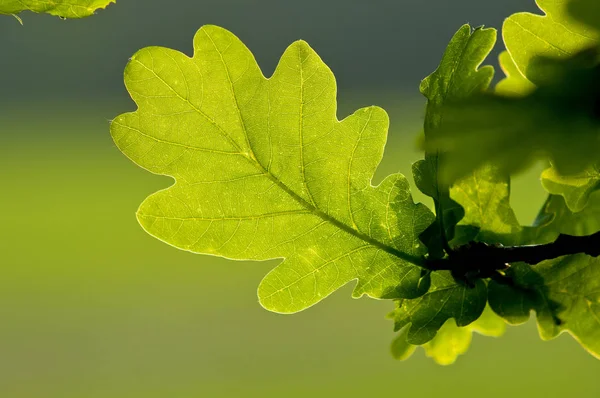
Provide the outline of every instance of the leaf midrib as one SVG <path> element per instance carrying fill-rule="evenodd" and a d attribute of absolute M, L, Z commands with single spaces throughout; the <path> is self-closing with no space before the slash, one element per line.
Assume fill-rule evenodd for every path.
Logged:
<path fill-rule="evenodd" d="M 189 104 L 191 108 L 211 123 L 224 138 L 238 151 L 240 155 L 256 168 L 263 175 L 270 180 L 299 204 L 313 214 L 347 233 L 383 251 L 400 259 L 418 266 L 424 266 L 424 258 L 403 252 L 393 247 L 387 245 L 349 226 L 332 216 L 320 210 L 300 196 L 262 165 L 255 155 L 252 148 L 237 99 L 228 67 L 224 60 L 220 51 L 208 33 L 204 32 L 211 40 L 215 49 L 219 53 L 223 66 L 226 71 L 230 89 L 235 105 L 238 117 L 248 149 L 248 151 L 244 151 L 232 137 L 214 120 L 191 102 L 189 99 L 182 96 L 169 84 L 151 68 L 134 58 L 135 61 L 155 76 L 179 98 Z"/>
<path fill-rule="evenodd" d="M 238 118 L 240 123 L 249 152 L 248 155 L 239 146 L 234 140 L 228 137 L 237 149 L 241 152 L 243 157 L 256 167 L 259 171 L 302 206 L 323 220 L 330 223 L 345 232 L 362 240 L 379 249 L 403 260 L 421 267 L 424 263 L 423 258 L 402 252 L 397 249 L 387 245 L 349 226 L 328 214 L 320 210 L 314 205 L 310 203 L 300 196 L 262 165 L 255 155 L 249 139 L 245 122 L 242 116 L 228 66 L 223 57 L 222 53 L 208 32 L 204 31 L 205 35 L 210 39 L 215 49 L 219 54 L 221 62 L 226 72 L 231 95 L 234 101 Z M 304 179 L 303 183 L 306 187 L 310 199 L 312 200 L 312 196 Z M 300 134 L 301 138 L 303 134 L 303 124 L 300 120 Z M 304 89 L 301 77 L 300 86 L 301 94 Z M 302 61 L 301 59 L 300 69 L 302 77 Z M 194 107 L 197 111 L 203 113 L 198 108 Z M 221 127 L 219 130 L 225 132 Z M 302 153 L 301 158 L 303 164 Z M 302 120 L 302 113 L 300 116 Z"/>

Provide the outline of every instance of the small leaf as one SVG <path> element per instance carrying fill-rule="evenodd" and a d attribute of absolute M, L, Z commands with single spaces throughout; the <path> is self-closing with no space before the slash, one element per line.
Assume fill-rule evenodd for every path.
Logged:
<path fill-rule="evenodd" d="M 554 168 L 549 168 L 542 173 L 542 183 L 545 189 L 552 194 L 556 195 L 560 195 L 564 197 L 567 205 L 571 211 L 576 212 L 581 211 L 587 204 L 590 195 L 600 187 L 600 171 L 597 165 L 593 165 L 584 171 L 575 175 L 564 176 L 559 174 Z"/>
<path fill-rule="evenodd" d="M 426 153 L 426 159 L 415 164 L 413 168 L 416 185 L 424 193 L 434 198 L 438 211 L 438 222 L 445 226 L 443 233 L 456 246 L 476 240 L 492 243 L 508 243 L 507 239 L 499 239 L 500 235 L 506 236 L 520 230 L 520 226 L 509 204 L 509 178 L 490 166 L 484 167 L 455 182 L 450 188 L 442 182 L 444 155 L 434 151 Z M 478 28 L 471 32 L 470 26 L 462 26 L 451 41 L 439 67 L 433 74 L 424 80 L 421 86 L 422 91 L 429 100 L 425 122 L 425 139 L 426 143 L 437 134 L 439 127 L 444 124 L 446 104 L 467 99 L 488 89 L 494 72 L 491 66 L 479 67 L 493 47 L 496 37 L 495 30 Z M 456 231 L 456 238 L 454 228 L 460 221 L 460 225 Z M 430 232 L 433 226 L 425 232 Z"/>
<path fill-rule="evenodd" d="M 454 318 L 458 326 L 466 326 L 478 319 L 481 315 L 485 307 L 487 299 L 487 291 L 485 283 L 480 280 L 476 281 L 473 288 L 456 282 L 448 271 L 431 273 L 431 287 L 427 293 L 416 299 L 399 300 L 395 311 L 390 314 L 395 323 L 395 330 L 399 330 L 408 325 L 407 340 L 410 344 L 421 345 L 433 339 L 437 332 L 448 319 Z"/>
<path fill-rule="evenodd" d="M 43 0 L 0 0 L 0 14 L 15 15 L 20 12 L 28 10 L 38 13 L 45 13 L 65 18 L 83 18 L 93 15 L 97 10 L 106 8 L 109 4 L 117 2 L 114 0 L 55 0 L 51 1 Z"/>
<path fill-rule="evenodd" d="M 370 182 L 382 157 L 389 123 L 386 112 L 376 107 L 362 109 L 341 121 L 336 118 L 336 83 L 332 72 L 305 42 L 296 42 L 286 50 L 273 76 L 267 80 L 262 74 L 252 54 L 236 36 L 221 28 L 206 25 L 195 35 L 193 58 L 166 48 L 152 47 L 141 50 L 133 56 L 125 71 L 126 86 L 139 109 L 135 112 L 120 115 L 111 123 L 111 134 L 119 149 L 139 165 L 154 173 L 173 176 L 175 184 L 148 197 L 137 212 L 139 222 L 148 233 L 180 249 L 234 259 L 264 260 L 279 258 L 286 259 L 264 278 L 258 289 L 259 302 L 267 309 L 283 313 L 297 312 L 315 304 L 349 282 L 359 279 L 353 296 L 367 295 L 379 298 L 419 297 L 428 286 L 420 283 L 422 256 L 427 252 L 417 237 L 433 220 L 433 215 L 425 206 L 413 203 L 407 180 L 400 174 L 391 175 L 375 187 Z"/>

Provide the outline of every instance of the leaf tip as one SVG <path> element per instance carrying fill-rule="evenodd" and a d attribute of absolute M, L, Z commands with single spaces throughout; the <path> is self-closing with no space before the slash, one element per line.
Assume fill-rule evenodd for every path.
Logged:
<path fill-rule="evenodd" d="M 309 43 L 304 40 L 300 39 L 292 43 L 288 48 L 288 50 L 292 50 L 297 51 L 301 62 L 305 62 L 311 55 L 317 55 L 316 51 L 309 45 Z"/>

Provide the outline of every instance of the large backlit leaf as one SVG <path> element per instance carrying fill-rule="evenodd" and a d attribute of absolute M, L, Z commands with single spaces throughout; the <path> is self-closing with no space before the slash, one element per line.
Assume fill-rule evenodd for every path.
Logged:
<path fill-rule="evenodd" d="M 114 0 L 24 0 L 0 0 L 0 14 L 17 14 L 26 10 L 38 13 L 46 13 L 64 18 L 83 18 L 93 15 L 97 10 L 106 8 L 109 4 L 117 2 Z"/>
<path fill-rule="evenodd" d="M 286 258 L 264 278 L 257 291 L 261 304 L 268 309 L 284 313 L 300 311 L 316 303 L 350 281 L 359 279 L 354 294 L 383 298 L 416 297 L 423 293 L 419 285 L 421 270 L 413 263 L 420 263 L 425 251 L 417 236 L 434 220 L 426 206 L 413 204 L 406 179 L 398 174 L 390 176 L 377 186 L 371 185 L 371 178 L 382 157 L 388 126 L 388 117 L 382 109 L 375 107 L 362 109 L 341 121 L 336 118 L 336 83 L 332 72 L 305 42 L 296 42 L 285 51 L 273 76 L 266 80 L 251 53 L 230 31 L 206 25 L 194 37 L 194 55 L 190 57 L 170 49 L 155 47 L 143 49 L 133 56 L 125 71 L 126 86 L 138 106 L 138 111 L 117 116 L 111 124 L 111 133 L 119 149 L 139 165 L 154 173 L 172 176 L 176 184 L 147 198 L 138 210 L 138 221 L 150 234 L 176 247 L 198 253 L 218 255 L 233 259 L 263 260 L 277 258 Z"/>

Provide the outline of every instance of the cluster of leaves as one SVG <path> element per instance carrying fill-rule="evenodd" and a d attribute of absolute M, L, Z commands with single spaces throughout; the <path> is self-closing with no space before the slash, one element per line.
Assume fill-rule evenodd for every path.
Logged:
<path fill-rule="evenodd" d="M 568 11 L 592 3 L 538 0 L 538 4 L 546 16 L 520 13 L 507 18 L 503 27 L 503 38 L 507 50 L 500 55 L 500 63 L 507 77 L 497 84 L 493 93 L 486 89 L 493 73 L 489 67 L 475 70 L 488 54 L 494 37 L 491 32 L 485 37 L 485 30 L 475 30 L 468 39 L 462 39 L 460 30 L 450 44 L 439 69 L 422 84 L 422 91 L 429 100 L 427 117 L 438 121 L 425 126 L 427 152 L 437 155 L 438 160 L 435 174 L 439 186 L 447 188 L 455 202 L 447 207 L 453 213 L 457 202 L 467 214 L 456 227 L 458 231 L 477 227 L 474 241 L 520 245 L 552 242 L 559 234 L 588 235 L 600 230 L 599 196 L 593 194 L 600 185 L 600 175 L 596 166 L 600 128 L 596 105 L 600 93 L 596 46 L 600 44 L 598 32 L 577 21 Z M 515 285 L 489 281 L 487 297 L 492 310 L 510 324 L 519 324 L 528 320 L 531 310 L 536 312 L 541 338 L 550 339 L 565 331 L 570 332 L 592 354 L 600 356 L 600 261 L 583 253 L 545 261 L 533 267 L 523 263 L 515 263 L 506 273 Z M 550 195 L 533 226 L 521 227 L 510 208 L 508 174 L 527 165 L 541 153 L 552 159 L 552 167 L 542 173 L 542 182 Z M 399 330 L 414 317 L 413 303 L 400 302 L 393 316 Z M 415 344 L 423 344 L 416 333 L 411 336 L 413 325 L 398 337 Z M 437 90 L 431 91 L 431 80 L 438 81 Z M 482 51 L 473 56 L 471 48 Z M 454 317 L 460 327 L 460 318 Z"/>
<path fill-rule="evenodd" d="M 502 335 L 507 324 L 524 323 L 535 310 L 542 339 L 550 339 L 567 330 L 592 354 L 600 357 L 600 260 L 584 254 L 557 257 L 534 266 L 517 262 L 502 273 L 511 283 L 482 276 L 463 281 L 451 270 L 428 270 L 428 261 L 447 258 L 456 249 L 473 242 L 509 245 L 548 243 L 562 234 L 585 235 L 600 230 L 600 173 L 594 163 L 598 139 L 597 118 L 587 105 L 591 95 L 598 95 L 594 53 L 586 50 L 598 44 L 597 21 L 590 17 L 596 6 L 587 1 L 538 0 L 546 16 L 521 13 L 507 18 L 502 32 L 507 50 L 499 58 L 507 77 L 492 90 L 493 67 L 480 67 L 496 43 L 496 30 L 463 26 L 453 37 L 437 70 L 423 81 L 420 88 L 428 101 L 425 120 L 425 158 L 413 165 L 415 184 L 434 201 L 435 214 L 422 204 L 414 204 L 406 177 L 392 174 L 376 187 L 370 182 L 383 154 L 388 128 L 388 115 L 378 107 L 363 108 L 339 122 L 336 113 L 336 85 L 334 75 L 307 43 L 299 41 L 287 48 L 271 78 L 264 77 L 251 52 L 231 33 L 214 25 L 201 28 L 195 36 L 193 57 L 170 49 L 150 46 L 135 53 L 125 71 L 125 85 L 139 109 L 114 118 L 110 130 L 117 147 L 136 164 L 154 173 L 174 177 L 175 184 L 146 198 L 137 212 L 138 221 L 149 234 L 180 249 L 241 260 L 285 259 L 262 280 L 257 292 L 262 307 L 282 314 L 307 309 L 351 281 L 357 281 L 353 295 L 395 300 L 396 308 L 391 316 L 399 333 L 392 346 L 396 358 L 407 358 L 419 344 L 439 363 L 449 364 L 468 348 L 473 331 L 492 336 Z M 541 148 L 559 165 L 574 156 L 580 160 L 575 175 L 564 175 L 564 167 L 553 167 L 543 173 L 543 182 L 550 194 L 533 226 L 521 227 L 510 206 L 510 171 L 523 167 Z M 492 124 L 508 120 L 514 124 L 496 129 Z M 585 16 L 585 24 L 573 18 L 568 11 Z M 566 86 L 576 76 L 575 86 Z"/>
<path fill-rule="evenodd" d="M 479 29 L 471 33 L 465 27 L 452 40 L 438 70 L 422 83 L 422 92 L 429 100 L 425 128 L 425 145 L 428 156 L 435 156 L 436 168 L 428 179 L 436 178 L 437 194 L 447 191 L 452 202 L 439 210 L 453 215 L 464 208 L 465 216 L 457 226 L 453 243 L 458 246 L 470 240 L 495 244 L 525 245 L 551 242 L 562 233 L 578 236 L 590 235 L 600 230 L 600 196 L 594 193 L 600 186 L 600 175 L 596 164 L 600 131 L 597 103 L 600 93 L 597 48 L 600 43 L 600 32 L 594 29 L 593 15 L 599 16 L 597 3 L 587 1 L 537 0 L 545 16 L 521 13 L 508 17 L 503 26 L 503 39 L 507 50 L 500 55 L 500 64 L 506 75 L 492 91 L 487 88 L 493 72 L 489 66 L 477 69 L 487 56 L 495 38 L 494 33 Z M 513 284 L 488 281 L 487 300 L 493 312 L 512 325 L 528 321 L 531 310 L 536 312 L 541 338 L 550 339 L 565 331 L 569 332 L 593 355 L 600 356 L 600 259 L 578 254 L 545 261 L 535 266 L 516 262 L 505 272 Z M 550 193 L 533 227 L 520 226 L 509 205 L 509 173 L 527 166 L 541 154 L 549 158 L 553 165 L 542 174 L 542 184 Z M 398 338 L 414 344 L 422 344 L 423 327 L 412 333 L 416 323 L 410 321 L 427 311 L 439 318 L 448 304 L 431 306 L 427 303 L 415 311 L 415 300 L 402 300 L 392 315 L 401 333 Z M 454 339 L 461 334 L 464 342 L 468 341 L 467 332 L 456 328 Z M 456 323 L 460 326 L 463 307 L 461 300 L 453 300 L 461 304 Z M 431 191 L 418 186 L 423 192 L 436 199 Z M 447 229 L 449 219 L 438 217 Z M 449 347 L 461 347 L 455 343 L 446 338 Z M 581 24 L 579 15 L 585 16 L 589 22 Z M 468 325 L 477 330 L 477 321 Z M 433 316 L 425 315 L 428 322 Z"/>
<path fill-rule="evenodd" d="M 16 15 L 23 11 L 30 11 L 38 13 L 45 13 L 65 18 L 83 18 L 93 15 L 97 10 L 106 8 L 109 4 L 113 3 L 117 0 L 24 0 L 0 0 L 0 14 L 13 15 L 20 20 Z"/>

